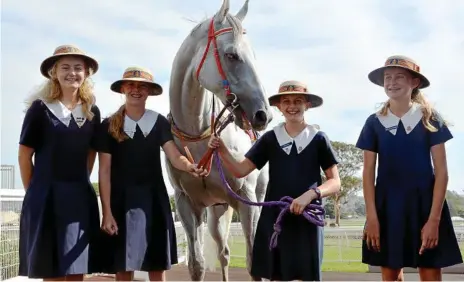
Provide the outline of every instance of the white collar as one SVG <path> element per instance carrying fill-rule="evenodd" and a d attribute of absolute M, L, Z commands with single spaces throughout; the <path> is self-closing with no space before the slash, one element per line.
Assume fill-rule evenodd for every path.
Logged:
<path fill-rule="evenodd" d="M 126 115 L 125 114 L 124 125 L 124 132 L 132 139 L 136 131 L 136 126 L 138 125 L 142 132 L 145 137 L 150 133 L 154 126 L 157 120 L 159 114 L 156 112 L 147 109 L 141 118 L 137 121 L 132 120 L 131 118 Z"/>
<path fill-rule="evenodd" d="M 62 102 L 58 100 L 50 103 L 44 101 L 44 103 L 47 107 L 65 126 L 69 127 L 70 119 L 71 121 L 71 116 L 73 117 L 77 125 L 80 127 L 84 124 L 86 120 L 86 116 L 84 114 L 83 109 L 81 104 L 76 105 L 76 106 L 73 110 L 69 110 Z"/>
<path fill-rule="evenodd" d="M 391 134 L 396 135 L 398 125 L 401 120 L 405 129 L 406 134 L 408 134 L 413 131 L 413 130 L 421 120 L 423 116 L 422 109 L 421 105 L 417 103 L 413 103 L 412 107 L 411 107 L 407 113 L 400 118 L 395 115 L 388 108 L 387 115 L 383 116 L 378 113 L 377 112 L 377 116 L 381 124 L 384 126 L 385 130 L 390 132 Z"/>
<path fill-rule="evenodd" d="M 319 130 L 315 126 L 309 125 L 301 132 L 294 138 L 290 137 L 287 132 L 285 128 L 285 123 L 281 123 L 274 127 L 273 130 L 275 134 L 280 147 L 289 155 L 291 153 L 291 149 L 294 141 L 297 148 L 298 155 L 306 148 L 316 135 Z"/>

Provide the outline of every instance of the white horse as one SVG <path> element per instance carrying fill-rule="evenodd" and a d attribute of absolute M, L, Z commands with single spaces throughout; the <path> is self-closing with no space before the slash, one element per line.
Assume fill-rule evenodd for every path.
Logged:
<path fill-rule="evenodd" d="M 181 152 L 188 156 L 190 151 L 194 161 L 198 162 L 208 149 L 210 131 L 212 108 L 219 109 L 227 100 L 227 84 L 239 100 L 239 107 L 233 111 L 236 125 L 230 124 L 221 134 L 225 143 L 236 158 L 242 158 L 253 143 L 245 131 L 251 129 L 258 131 L 264 130 L 272 119 L 270 108 L 265 92 L 254 67 L 254 54 L 241 26 L 248 9 L 248 0 L 235 16 L 229 14 L 229 0 L 224 0 L 221 9 L 211 18 L 207 19 L 196 26 L 183 42 L 174 59 L 169 90 L 170 100 L 170 118 L 176 142 Z M 205 260 L 203 254 L 203 216 L 206 208 L 209 232 L 216 243 L 217 248 L 207 248 L 206 251 L 215 251 L 221 266 L 223 280 L 227 282 L 230 250 L 227 242 L 230 224 L 234 208 L 239 214 L 242 227 L 245 236 L 247 253 L 246 258 L 248 272 L 251 268 L 252 247 L 260 208 L 244 205 L 228 195 L 214 163 L 210 175 L 202 179 L 197 179 L 176 169 L 166 162 L 168 175 L 175 192 L 175 201 L 179 216 L 186 233 L 188 246 L 188 266 L 192 281 L 203 280 L 205 273 Z M 233 190 L 243 198 L 253 201 L 263 202 L 268 181 L 268 168 L 264 167 L 260 172 L 256 170 L 246 177 L 238 179 L 226 171 L 226 178 Z M 184 146 L 188 146 L 188 150 L 184 150 Z"/>

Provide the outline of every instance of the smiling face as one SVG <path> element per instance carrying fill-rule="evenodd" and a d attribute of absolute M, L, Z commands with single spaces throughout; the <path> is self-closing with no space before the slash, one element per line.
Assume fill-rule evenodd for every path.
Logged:
<path fill-rule="evenodd" d="M 85 62 L 82 58 L 74 56 L 65 56 L 57 61 L 56 66 L 56 77 L 62 89 L 70 89 L 77 90 L 83 83 L 87 75 L 86 70 Z"/>
<path fill-rule="evenodd" d="M 306 99 L 305 95 L 290 95 L 282 95 L 280 98 L 280 102 L 276 105 L 283 114 L 287 122 L 300 122 L 304 120 L 304 112 L 310 107 L 310 103 Z"/>
<path fill-rule="evenodd" d="M 413 77 L 411 73 L 407 70 L 402 68 L 394 67 L 389 67 L 384 72 L 384 86 L 385 92 L 390 99 L 401 99 L 410 96 L 413 90 L 418 87 L 420 83 L 420 79 Z"/>
<path fill-rule="evenodd" d="M 126 81 L 121 84 L 121 91 L 126 97 L 126 104 L 134 106 L 145 106 L 146 101 L 152 89 L 151 88 L 147 83 L 139 81 Z"/>

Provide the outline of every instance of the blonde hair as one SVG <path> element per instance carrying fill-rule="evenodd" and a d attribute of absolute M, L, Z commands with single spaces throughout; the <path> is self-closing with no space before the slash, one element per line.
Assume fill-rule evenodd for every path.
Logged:
<path fill-rule="evenodd" d="M 30 107 L 35 100 L 39 99 L 44 101 L 50 103 L 57 101 L 63 94 L 59 82 L 57 78 L 56 73 L 57 64 L 55 63 L 53 67 L 49 71 L 50 78 L 34 93 L 26 100 L 26 110 Z M 86 76 L 81 86 L 79 87 L 77 95 L 81 103 L 84 114 L 88 120 L 92 120 L 94 116 L 93 112 L 91 110 L 92 105 L 94 105 L 96 100 L 93 91 L 93 83 L 90 78 L 91 72 L 87 67 Z"/>
<path fill-rule="evenodd" d="M 423 125 L 430 131 L 432 132 L 436 132 L 438 130 L 431 123 L 432 119 L 436 121 L 437 119 L 436 113 L 431 105 L 419 89 L 418 90 L 417 88 L 412 91 L 411 98 L 412 101 L 421 105 L 421 109 L 423 114 L 422 121 Z M 386 101 L 379 112 L 380 115 L 385 116 L 387 115 L 389 106 L 390 106 L 390 102 Z M 443 122 L 445 125 L 447 124 L 444 120 Z"/>
<path fill-rule="evenodd" d="M 124 127 L 125 105 L 122 105 L 116 112 L 109 117 L 109 127 L 108 131 L 111 135 L 114 138 L 119 142 L 121 142 L 127 139 L 128 137 L 125 133 L 123 129 Z"/>

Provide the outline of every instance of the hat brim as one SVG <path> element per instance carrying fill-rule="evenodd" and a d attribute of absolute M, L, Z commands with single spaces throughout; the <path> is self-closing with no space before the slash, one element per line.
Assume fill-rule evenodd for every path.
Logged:
<path fill-rule="evenodd" d="M 379 86 L 383 87 L 384 85 L 384 73 L 385 69 L 393 67 L 401 68 L 407 70 L 413 74 L 413 75 L 418 77 L 421 81 L 421 83 L 418 88 L 418 89 L 422 89 L 430 86 L 430 83 L 428 79 L 422 74 L 418 72 L 412 70 L 406 67 L 400 65 L 396 65 L 394 66 L 386 66 L 378 68 L 370 72 L 368 75 L 369 80 L 373 83 Z"/>
<path fill-rule="evenodd" d="M 286 92 L 284 93 L 280 93 L 273 95 L 268 99 L 271 106 L 276 106 L 280 101 L 281 96 L 292 95 L 304 95 L 309 103 L 311 104 L 311 108 L 315 108 L 320 106 L 323 104 L 323 100 L 320 96 L 313 94 L 309 93 L 293 92 Z"/>
<path fill-rule="evenodd" d="M 132 81 L 136 81 L 145 83 L 150 86 L 153 90 L 149 95 L 150 96 L 155 96 L 163 94 L 163 90 L 162 86 L 156 83 L 148 81 L 142 78 L 128 78 L 124 79 L 118 80 L 113 83 L 112 83 L 110 87 L 112 91 L 122 94 L 121 90 L 121 86 L 123 82 Z"/>
<path fill-rule="evenodd" d="M 78 53 L 65 53 L 67 54 L 62 54 L 54 55 L 49 57 L 43 61 L 40 67 L 40 70 L 43 76 L 47 77 L 45 78 L 50 78 L 49 74 L 48 73 L 49 71 L 57 61 L 63 57 L 68 56 L 75 56 L 83 58 L 86 63 L 88 68 L 92 69 L 92 74 L 94 74 L 98 71 L 99 67 L 99 65 L 97 61 L 93 58 L 87 55 L 82 54 Z"/>

